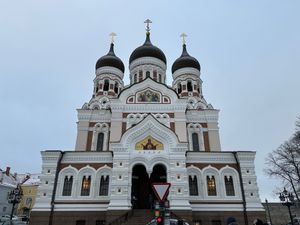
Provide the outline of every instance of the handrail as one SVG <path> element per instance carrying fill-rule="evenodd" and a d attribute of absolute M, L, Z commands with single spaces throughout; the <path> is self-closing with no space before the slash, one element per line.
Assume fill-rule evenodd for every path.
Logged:
<path fill-rule="evenodd" d="M 107 224 L 109 225 L 121 225 L 123 223 L 129 221 L 127 220 L 133 216 L 133 209 L 130 210 L 124 214 L 110 222 L 110 223 Z"/>

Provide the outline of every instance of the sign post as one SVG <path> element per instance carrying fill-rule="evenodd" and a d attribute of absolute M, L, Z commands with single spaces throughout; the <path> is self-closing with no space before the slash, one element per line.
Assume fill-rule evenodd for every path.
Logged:
<path fill-rule="evenodd" d="M 166 200 L 169 193 L 169 191 L 171 184 L 169 183 L 153 183 L 152 186 L 152 188 L 155 194 L 159 201 L 159 205 L 160 211 L 162 215 L 163 220 L 161 224 L 166 225 L 170 225 L 170 219 L 169 206 L 169 202 L 170 201 Z"/>

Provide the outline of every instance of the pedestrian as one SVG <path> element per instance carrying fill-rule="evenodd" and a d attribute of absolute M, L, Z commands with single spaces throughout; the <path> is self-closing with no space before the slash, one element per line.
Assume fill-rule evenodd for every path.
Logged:
<path fill-rule="evenodd" d="M 235 218 L 234 217 L 230 217 L 227 219 L 227 223 L 225 224 L 230 225 L 238 225 L 238 224 Z"/>

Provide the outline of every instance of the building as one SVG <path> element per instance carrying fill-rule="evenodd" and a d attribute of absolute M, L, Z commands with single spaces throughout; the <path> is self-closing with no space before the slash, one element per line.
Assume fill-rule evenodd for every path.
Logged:
<path fill-rule="evenodd" d="M 166 84 L 167 59 L 163 51 L 151 43 L 148 22 L 145 43 L 133 51 L 129 59 L 129 68 L 130 84 L 125 86 L 123 80 L 125 68 L 123 62 L 115 55 L 113 39 L 108 53 L 96 61 L 96 72 L 91 100 L 78 110 L 77 137 L 75 151 L 42 151 L 42 173 L 37 202 L 31 214 L 31 224 L 37 225 L 50 224 L 75 224 L 79 225 L 110 224 L 122 218 L 126 221 L 131 214 L 125 214 L 134 208 L 134 211 L 149 209 L 155 197 L 151 188 L 151 182 L 170 182 L 171 186 L 168 198 L 173 215 L 185 218 L 193 224 L 210 225 L 223 225 L 228 217 L 235 217 L 240 224 L 251 224 L 256 217 L 265 217 L 265 212 L 260 201 L 254 166 L 255 152 L 249 151 L 225 152 L 221 151 L 218 121 L 219 110 L 206 102 L 202 91 L 201 68 L 197 59 L 189 55 L 183 34 L 182 54 L 172 65 L 172 73 L 173 81 L 171 86 Z M 143 221 L 144 225 L 150 221 Z"/>
<path fill-rule="evenodd" d="M 23 195 L 21 200 L 19 204 L 18 205 L 18 215 L 24 215 L 29 216 L 32 209 L 35 203 L 36 199 L 37 192 L 40 182 L 39 178 L 40 174 L 30 174 L 30 178 L 28 178 L 22 185 L 21 183 L 21 187 Z M 22 177 L 24 177 L 28 176 L 27 175 L 23 175 Z M 20 178 L 22 176 L 19 175 Z"/>
<path fill-rule="evenodd" d="M 6 167 L 6 170 L 4 171 L 0 169 L 0 216 L 10 214 L 12 209 L 12 204 L 8 203 L 8 193 L 17 187 L 18 182 L 16 174 L 11 174 L 10 169 L 10 167 Z"/>

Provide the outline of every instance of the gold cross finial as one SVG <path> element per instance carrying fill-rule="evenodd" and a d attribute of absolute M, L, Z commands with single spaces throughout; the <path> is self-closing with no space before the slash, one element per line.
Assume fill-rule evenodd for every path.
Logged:
<path fill-rule="evenodd" d="M 183 44 L 186 44 L 186 39 L 184 39 L 188 36 L 184 33 L 183 33 L 179 36 L 183 38 L 182 39 Z"/>
<path fill-rule="evenodd" d="M 114 38 L 116 35 L 117 34 L 113 32 L 108 35 L 111 36 L 111 43 L 114 43 Z"/>
<path fill-rule="evenodd" d="M 146 31 L 149 32 L 150 32 L 150 23 L 152 23 L 152 21 L 148 19 L 143 22 L 147 24 L 146 27 Z"/>

